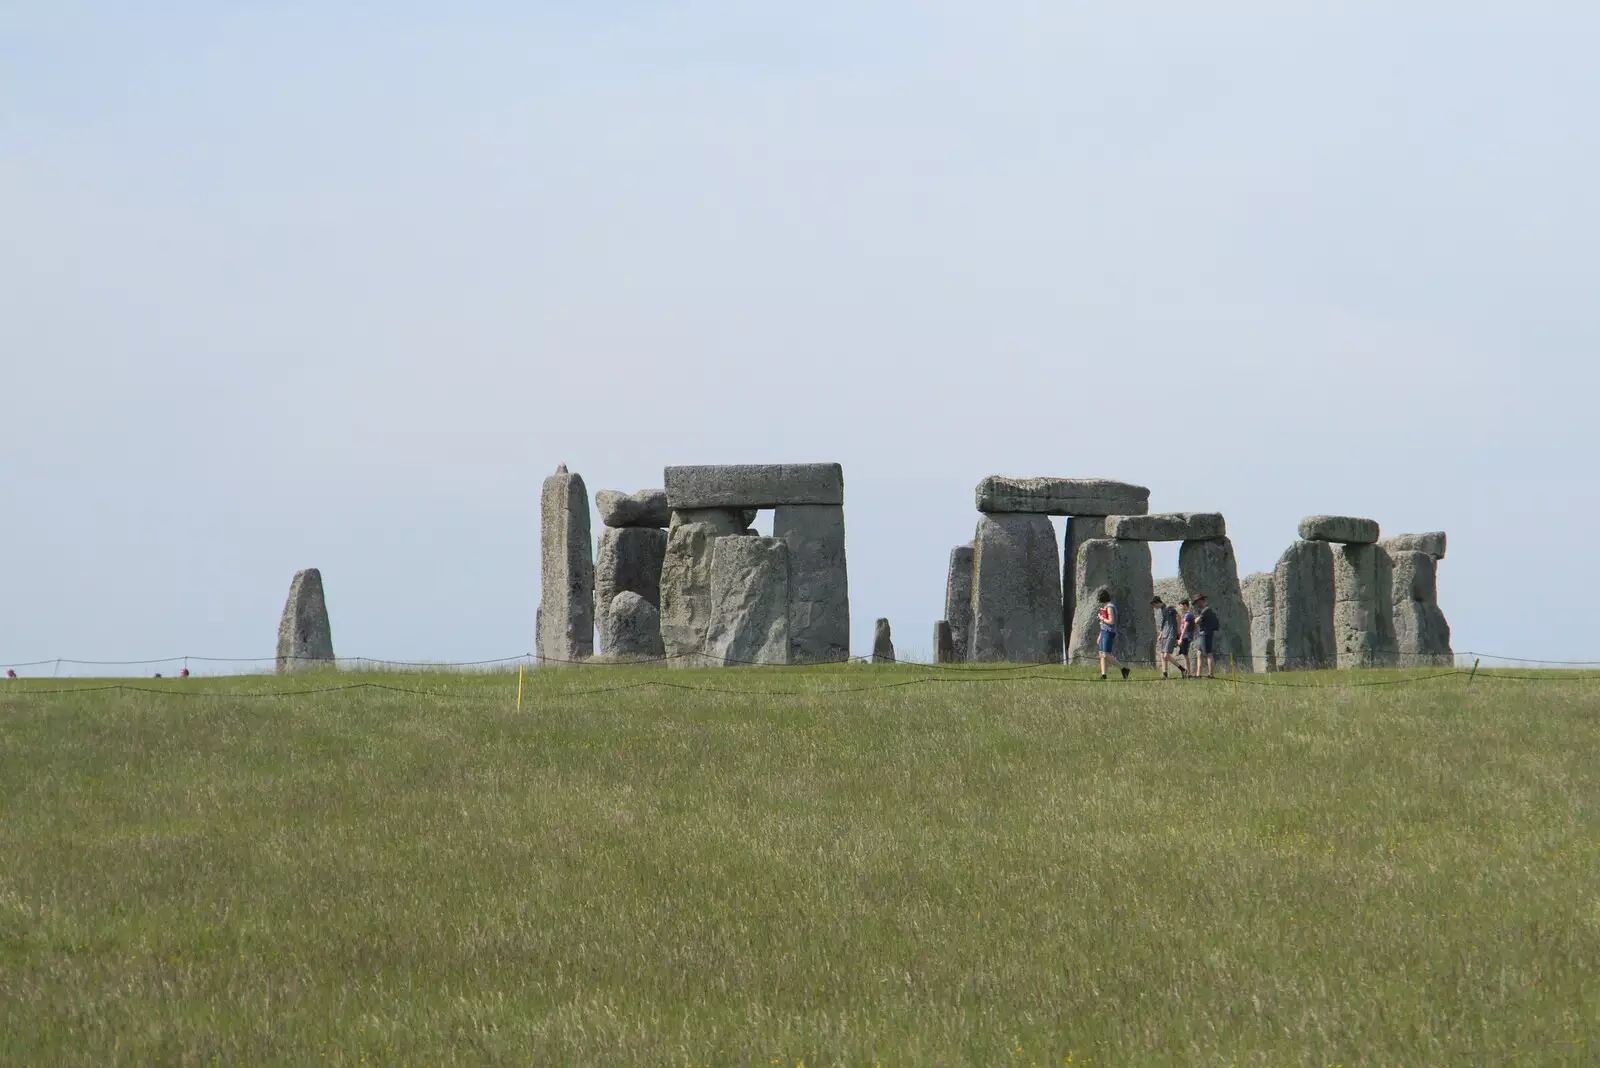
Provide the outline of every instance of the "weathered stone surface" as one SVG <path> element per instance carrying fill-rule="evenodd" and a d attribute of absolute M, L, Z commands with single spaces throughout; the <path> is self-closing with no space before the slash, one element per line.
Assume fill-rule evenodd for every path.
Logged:
<path fill-rule="evenodd" d="M 1449 625 L 1437 602 L 1437 562 L 1434 555 L 1424 550 L 1398 550 L 1390 553 L 1392 572 L 1393 619 L 1396 644 L 1396 663 L 1403 668 L 1449 666 L 1454 664 Z"/>
<path fill-rule="evenodd" d="M 1062 624 L 1064 638 L 1069 653 L 1074 618 L 1078 603 L 1085 597 L 1092 599 L 1095 589 L 1085 591 L 1077 587 L 1077 562 L 1080 548 L 1084 542 L 1105 537 L 1106 516 L 1072 516 L 1067 518 L 1064 526 L 1062 564 L 1062 587 L 1063 591 Z"/>
<path fill-rule="evenodd" d="M 626 591 L 635 593 L 659 610 L 661 574 L 668 540 L 668 531 L 658 528 L 636 527 L 617 528 L 608 526 L 601 532 L 595 563 L 595 605 L 610 606 L 617 594 Z M 600 652 L 605 653 L 616 652 L 611 613 L 597 610 Z"/>
<path fill-rule="evenodd" d="M 1446 554 L 1447 540 L 1446 532 L 1436 531 L 1432 532 L 1403 534 L 1381 541 L 1381 546 L 1393 555 L 1403 552 L 1420 551 L 1428 554 L 1438 560 L 1444 559 Z"/>
<path fill-rule="evenodd" d="M 1177 606 L 1180 601 L 1189 595 L 1181 577 L 1169 577 L 1153 581 L 1153 595 L 1161 598 L 1164 604 Z"/>
<path fill-rule="evenodd" d="M 678 510 L 670 511 L 669 529 L 689 524 L 699 524 L 710 528 L 717 536 L 741 534 L 749 527 L 755 516 L 755 510 L 731 509 L 704 509 Z"/>
<path fill-rule="evenodd" d="M 310 568 L 298 572 L 294 575 L 280 621 L 276 652 L 276 672 L 281 675 L 336 666 L 322 580 L 318 569 Z"/>
<path fill-rule="evenodd" d="M 713 541 L 710 572 L 710 620 L 706 644 L 707 658 L 727 664 L 781 665 L 790 663 L 789 594 L 790 555 L 787 543 L 781 538 L 756 537 L 722 537 Z"/>
<path fill-rule="evenodd" d="M 844 513 L 840 505 L 778 505 L 773 514 L 773 536 L 785 540 L 789 550 L 789 615 L 790 661 L 794 663 L 842 662 L 849 659 L 850 627 L 849 588 Z"/>
<path fill-rule="evenodd" d="M 708 523 L 686 523 L 670 528 L 661 574 L 660 593 L 660 627 L 665 656 L 669 657 L 673 666 L 695 666 L 703 662 L 712 610 L 711 593 L 712 550 L 715 543 L 736 533 Z"/>
<path fill-rule="evenodd" d="M 1160 513 L 1143 515 L 1120 515 L 1107 517 L 1105 521 L 1105 536 L 1119 539 L 1164 542 L 1226 537 L 1226 526 L 1224 518 L 1220 513 Z"/>
<path fill-rule="evenodd" d="M 972 613 L 972 590 L 974 559 L 973 545 L 969 543 L 952 549 L 948 565 L 945 610 L 953 648 L 954 662 L 964 660 L 968 650 Z"/>
<path fill-rule="evenodd" d="M 660 631 L 660 619 L 658 607 L 636 592 L 625 590 L 613 596 L 602 615 L 606 621 L 602 630 L 610 636 L 610 642 L 602 647 L 608 657 L 619 660 L 662 657 L 664 651 Z"/>
<path fill-rule="evenodd" d="M 875 622 L 872 655 L 872 664 L 894 663 L 896 659 L 892 640 L 890 623 L 888 619 L 879 617 Z"/>
<path fill-rule="evenodd" d="M 1274 628 L 1274 597 L 1273 576 L 1272 572 L 1258 572 L 1248 576 L 1241 581 L 1241 592 L 1249 615 L 1253 669 L 1257 671 L 1276 671 Z"/>
<path fill-rule="evenodd" d="M 581 476 L 561 470 L 544 480 L 541 498 L 541 597 L 536 626 L 536 649 L 539 662 L 554 664 L 578 662 L 591 657 L 594 651 L 594 576 L 588 496 Z"/>
<path fill-rule="evenodd" d="M 1274 649 L 1278 670 L 1330 669 L 1335 666 L 1333 563 L 1331 546 L 1326 542 L 1301 540 L 1293 543 L 1280 558 L 1273 573 L 1274 619 Z"/>
<path fill-rule="evenodd" d="M 1228 664 L 1243 672 L 1254 670 L 1250 617 L 1241 590 L 1234 550 L 1229 539 L 1224 537 L 1185 541 L 1179 548 L 1179 565 L 1181 579 L 1191 598 L 1204 595 L 1210 608 L 1215 612 L 1221 625 L 1214 654 L 1219 664 Z"/>
<path fill-rule="evenodd" d="M 1302 519 L 1299 524 L 1300 539 L 1352 544 L 1373 544 L 1379 540 L 1379 524 L 1374 520 L 1363 518 L 1343 516 L 1310 516 Z"/>
<path fill-rule="evenodd" d="M 595 496 L 597 510 L 603 524 L 608 527 L 619 528 L 644 527 L 665 527 L 669 525 L 670 514 L 664 489 L 642 489 L 630 495 L 610 490 L 599 491 Z"/>
<path fill-rule="evenodd" d="M 1059 560 L 1053 526 L 1043 514 L 1004 514 L 982 516 L 974 543 L 973 616 L 970 626 L 968 660 L 1032 663 L 1061 663 L 1063 645 L 1060 616 Z"/>
<path fill-rule="evenodd" d="M 666 493 L 674 510 L 709 508 L 771 508 L 785 504 L 842 505 L 844 501 L 842 467 L 835 463 L 807 463 L 802 464 L 676 466 L 665 469 Z"/>
<path fill-rule="evenodd" d="M 1388 554 L 1377 545 L 1338 543 L 1332 549 L 1334 584 L 1334 625 L 1336 664 L 1339 669 L 1392 667 L 1395 661 L 1392 580 L 1392 565 Z"/>
<path fill-rule="evenodd" d="M 1079 592 L 1068 650 L 1070 663 L 1088 664 L 1097 663 L 1099 632 L 1097 590 L 1102 586 L 1109 588 L 1118 610 L 1119 632 L 1114 652 L 1121 664 L 1137 666 L 1154 663 L 1155 621 L 1149 605 L 1154 594 L 1149 542 L 1107 539 L 1092 539 L 1083 543 L 1078 552 L 1075 583 Z"/>
<path fill-rule="evenodd" d="M 956 662 L 956 648 L 953 636 L 953 630 L 948 620 L 939 620 L 934 623 L 933 638 L 934 660 L 935 664 L 947 664 Z"/>
<path fill-rule="evenodd" d="M 975 489 L 976 506 L 980 512 L 992 514 L 1019 513 L 1072 516 L 1142 515 L 1148 512 L 1149 488 L 1104 479 L 1022 478 L 993 475 L 982 479 Z"/>

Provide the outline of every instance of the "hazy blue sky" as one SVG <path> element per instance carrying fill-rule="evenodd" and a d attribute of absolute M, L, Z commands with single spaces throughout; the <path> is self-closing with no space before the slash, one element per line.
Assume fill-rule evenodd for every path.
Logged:
<path fill-rule="evenodd" d="M 972 486 L 987 473 L 1111 476 L 1150 485 L 1155 510 L 1223 510 L 1245 572 L 1269 568 L 1309 512 L 1370 514 L 1388 531 L 1449 530 L 1440 594 L 1460 651 L 1600 660 L 1594 605 L 1600 267 L 1600 9 L 1589 3 L 897 3 L 639 3 L 0 4 L 0 664 L 51 657 L 268 656 L 291 573 L 322 568 L 340 654 L 451 660 L 513 655 L 533 645 L 539 481 L 563 460 L 595 490 L 661 485 L 663 464 L 825 460 L 845 465 L 855 647 L 867 650 L 874 616 L 890 616 L 902 647 L 925 650 L 941 608 L 947 550 L 973 533 Z"/>

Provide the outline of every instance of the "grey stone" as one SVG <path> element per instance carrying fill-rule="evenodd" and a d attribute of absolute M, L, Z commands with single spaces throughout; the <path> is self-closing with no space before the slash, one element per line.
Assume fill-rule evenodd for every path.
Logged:
<path fill-rule="evenodd" d="M 736 665 L 781 665 L 790 663 L 789 594 L 790 558 L 788 545 L 782 538 L 754 537 L 722 537 L 713 541 L 710 572 L 710 618 L 705 651 L 709 660 Z"/>
<path fill-rule="evenodd" d="M 1393 615 L 1392 566 L 1388 553 L 1375 544 L 1338 543 L 1332 549 L 1334 584 L 1334 625 L 1336 664 L 1339 669 L 1392 667 L 1396 658 Z"/>
<path fill-rule="evenodd" d="M 972 543 L 952 548 L 948 566 L 945 605 L 946 618 L 951 637 L 953 652 L 953 662 L 964 660 L 968 649 L 972 616 L 972 596 L 974 553 Z"/>
<path fill-rule="evenodd" d="M 1188 591 L 1181 577 L 1169 577 L 1153 581 L 1153 595 L 1161 598 L 1164 604 L 1176 606 L 1182 600 L 1188 597 Z"/>
<path fill-rule="evenodd" d="M 1022 513 L 1070 516 L 1141 515 L 1148 512 L 1149 490 L 1145 487 L 1103 479 L 1022 478 L 994 475 L 979 481 L 975 492 L 976 508 L 983 513 Z"/>
<path fill-rule="evenodd" d="M 660 607 L 660 585 L 668 538 L 667 530 L 650 527 L 605 527 L 600 535 L 595 565 L 595 605 L 610 606 L 617 594 L 626 591 L 636 593 L 656 609 Z M 611 614 L 602 610 L 597 612 L 600 652 L 616 653 Z"/>
<path fill-rule="evenodd" d="M 694 666 L 703 662 L 712 610 L 711 591 L 712 548 L 719 541 L 737 532 L 708 523 L 685 523 L 670 528 L 661 574 L 660 591 L 660 626 L 664 652 L 674 666 Z"/>
<path fill-rule="evenodd" d="M 1446 554 L 1447 540 L 1446 532 L 1436 531 L 1432 532 L 1403 534 L 1380 541 L 1381 546 L 1392 554 L 1410 551 L 1420 551 L 1428 554 L 1436 560 L 1443 560 Z"/>
<path fill-rule="evenodd" d="M 1241 593 L 1249 616 L 1253 669 L 1257 671 L 1276 671 L 1274 631 L 1274 599 L 1273 576 L 1272 572 L 1258 572 L 1245 577 L 1241 582 Z"/>
<path fill-rule="evenodd" d="M 594 576 L 588 496 L 581 476 L 560 471 L 544 480 L 541 499 L 541 596 L 536 625 L 536 649 L 539 662 L 557 664 L 578 662 L 591 657 L 594 651 Z"/>
<path fill-rule="evenodd" d="M 1224 537 L 1184 541 L 1179 550 L 1180 575 L 1191 599 L 1203 594 L 1221 625 L 1215 648 L 1217 665 L 1229 665 L 1242 672 L 1254 670 L 1250 616 L 1242 594 L 1234 551 L 1230 539 Z"/>
<path fill-rule="evenodd" d="M 1450 627 L 1437 601 L 1437 561 L 1434 555 L 1424 550 L 1401 550 L 1390 553 L 1392 568 L 1392 609 L 1396 646 L 1396 664 L 1403 668 L 1451 666 L 1455 663 L 1451 642 Z"/>
<path fill-rule="evenodd" d="M 628 496 L 618 491 L 602 490 L 595 495 L 597 511 L 604 526 L 616 528 L 649 527 L 665 527 L 669 525 L 670 516 L 665 489 L 643 489 Z"/>
<path fill-rule="evenodd" d="M 781 505 L 805 504 L 816 505 L 840 505 L 844 504 L 842 467 L 835 463 L 808 463 L 800 464 L 680 466 L 667 467 L 665 471 L 666 493 L 674 510 L 709 508 L 771 508 Z"/>
<path fill-rule="evenodd" d="M 1053 526 L 1044 514 L 987 514 L 981 517 L 974 545 L 973 608 L 968 655 L 969 660 L 1032 663 L 1061 663 L 1063 648 L 1060 609 L 1059 559 Z"/>
<path fill-rule="evenodd" d="M 1062 608 L 1062 626 L 1069 653 L 1073 623 L 1078 603 L 1087 596 L 1092 599 L 1095 589 L 1083 590 L 1077 587 L 1077 561 L 1080 548 L 1084 542 L 1106 537 L 1106 516 L 1071 516 L 1065 520 L 1063 539 L 1062 570 L 1063 603 Z"/>
<path fill-rule="evenodd" d="M 1097 591 L 1102 586 L 1109 588 L 1118 610 L 1118 636 L 1113 650 L 1121 664 L 1133 666 L 1154 664 L 1155 638 L 1154 617 L 1149 604 L 1154 595 L 1149 542 L 1107 539 L 1090 539 L 1080 547 L 1076 564 L 1075 584 L 1080 592 L 1068 648 L 1068 658 L 1071 663 L 1092 664 L 1097 662 L 1099 630 Z"/>
<path fill-rule="evenodd" d="M 895 652 L 892 640 L 890 621 L 886 618 L 878 618 L 875 622 L 872 655 L 872 664 L 892 663 L 896 661 Z"/>
<path fill-rule="evenodd" d="M 1379 525 L 1376 520 L 1346 516 L 1309 516 L 1300 521 L 1298 531 L 1301 539 L 1351 544 L 1373 544 L 1379 540 Z"/>
<path fill-rule="evenodd" d="M 606 621 L 602 630 L 609 634 L 611 641 L 602 648 L 610 658 L 618 660 L 657 658 L 664 654 L 660 630 L 660 617 L 658 607 L 636 592 L 625 590 L 613 596 L 602 616 Z"/>
<path fill-rule="evenodd" d="M 1226 536 L 1225 518 L 1219 513 L 1160 513 L 1143 515 L 1112 516 L 1105 519 L 1105 536 L 1112 538 L 1164 542 L 1219 538 Z"/>
<path fill-rule="evenodd" d="M 293 577 L 278 629 L 275 667 L 278 674 L 287 674 L 336 666 L 322 580 L 318 569 L 311 568 L 297 572 Z"/>
<path fill-rule="evenodd" d="M 1335 667 L 1333 558 L 1331 546 L 1327 542 L 1302 540 L 1293 543 L 1280 558 L 1273 572 L 1273 634 L 1276 663 L 1279 670 L 1324 669 Z"/>
<path fill-rule="evenodd" d="M 749 527 L 755 516 L 754 510 L 731 509 L 704 509 L 678 510 L 670 511 L 669 529 L 689 524 L 699 524 L 711 528 L 717 536 L 741 534 Z"/>
<path fill-rule="evenodd" d="M 939 664 L 947 664 L 956 662 L 956 648 L 953 636 L 953 630 L 949 620 L 937 620 L 934 625 L 933 635 L 934 663 Z"/>
<path fill-rule="evenodd" d="M 844 514 L 842 506 L 797 504 L 776 506 L 773 516 L 773 536 L 785 540 L 789 550 L 789 634 L 791 663 L 843 662 L 849 659 L 850 627 L 849 590 Z"/>

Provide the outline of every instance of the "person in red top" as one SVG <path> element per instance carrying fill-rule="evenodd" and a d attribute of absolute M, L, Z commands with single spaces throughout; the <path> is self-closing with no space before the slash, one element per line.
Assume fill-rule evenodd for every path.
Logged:
<path fill-rule="evenodd" d="M 14 669 L 8 668 L 6 673 L 6 677 L 14 679 L 17 675 Z"/>
<path fill-rule="evenodd" d="M 1112 666 L 1119 666 L 1114 651 L 1119 623 L 1118 609 L 1108 588 L 1102 586 L 1097 592 L 1099 632 L 1098 651 L 1099 657 L 1100 679 L 1105 680 L 1108 661 Z M 1121 677 L 1125 680 L 1129 678 L 1129 667 L 1120 667 Z"/>

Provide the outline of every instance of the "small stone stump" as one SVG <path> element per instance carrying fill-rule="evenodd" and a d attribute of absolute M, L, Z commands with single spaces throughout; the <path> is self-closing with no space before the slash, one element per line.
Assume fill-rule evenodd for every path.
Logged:
<path fill-rule="evenodd" d="M 934 660 L 935 664 L 948 664 L 956 662 L 956 649 L 951 624 L 946 620 L 939 620 L 934 623 L 933 638 Z"/>
<path fill-rule="evenodd" d="M 872 664 L 891 664 L 896 662 L 895 650 L 892 642 L 890 621 L 886 618 L 879 618 L 875 621 L 872 657 Z"/>

